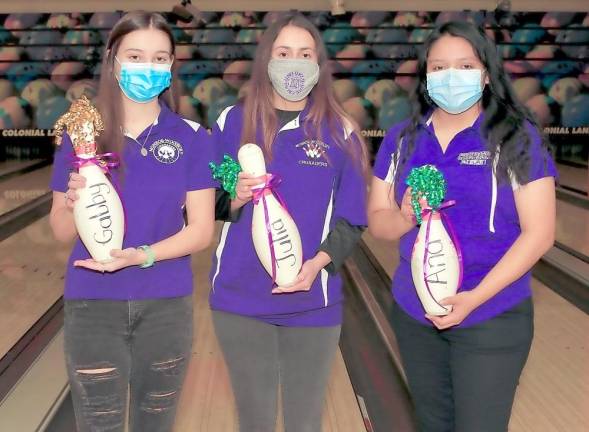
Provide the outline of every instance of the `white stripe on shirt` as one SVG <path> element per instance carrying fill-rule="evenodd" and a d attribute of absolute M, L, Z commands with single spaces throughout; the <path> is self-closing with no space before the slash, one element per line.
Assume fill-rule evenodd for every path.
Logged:
<path fill-rule="evenodd" d="M 215 287 L 215 281 L 220 271 L 221 259 L 227 236 L 228 232 L 231 222 L 225 222 L 223 225 L 220 240 L 218 246 L 216 250 L 217 265 L 215 273 L 212 279 L 211 285 L 214 292 Z"/>
<path fill-rule="evenodd" d="M 329 233 L 333 208 L 333 198 L 334 192 L 332 188 L 329 204 L 327 208 L 326 215 L 324 223 L 321 242 L 325 241 Z M 328 281 L 329 275 L 327 271 L 324 267 L 321 271 L 321 282 L 324 299 L 324 306 L 327 307 L 328 303 Z"/>

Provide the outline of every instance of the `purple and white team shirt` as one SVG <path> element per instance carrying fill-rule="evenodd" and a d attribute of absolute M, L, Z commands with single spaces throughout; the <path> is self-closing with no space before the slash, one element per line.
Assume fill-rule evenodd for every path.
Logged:
<path fill-rule="evenodd" d="M 501 181 L 494 173 L 494 165 L 482 131 L 483 116 L 481 115 L 472 126 L 458 133 L 443 152 L 435 134 L 431 118 L 418 126 L 413 153 L 402 167 L 397 177 L 399 136 L 407 123 L 397 124 L 388 131 L 378 151 L 373 172 L 376 177 L 394 185 L 395 199 L 399 207 L 407 186 L 405 182 L 411 169 L 427 164 L 433 164 L 442 172 L 447 183 L 446 200 L 456 200 L 455 205 L 443 210 L 450 219 L 462 250 L 464 273 L 460 292 L 474 289 L 510 248 L 521 232 L 513 191 L 520 186 L 514 181 Z M 392 286 L 393 296 L 401 308 L 416 320 L 428 325 L 433 325 L 424 316 L 425 312 L 419 300 L 411 277 L 411 253 L 419 228 L 415 227 L 400 238 L 400 262 L 393 279 Z M 489 319 L 513 307 L 531 295 L 531 272 L 528 272 L 472 312 L 458 327 L 466 327 Z M 528 177 L 530 182 L 546 177 L 557 177 L 556 169 L 550 154 L 541 147 L 541 138 L 536 129 L 527 123 L 527 130 L 530 137 L 530 164 Z"/>
<path fill-rule="evenodd" d="M 152 128 L 148 127 L 136 140 L 127 137 L 122 158 L 124 166 L 124 178 L 119 177 L 119 169 L 111 170 L 112 180 L 118 186 L 125 211 L 127 224 L 123 248 L 154 244 L 173 235 L 185 227 L 183 213 L 187 192 L 215 187 L 217 183 L 212 180 L 208 163 L 218 158 L 207 131 L 197 123 L 181 118 L 162 103 L 160 113 Z M 177 297 L 191 294 L 193 289 L 193 278 L 189 256 L 157 262 L 153 267 L 142 269 L 137 266 L 127 267 L 116 272 L 103 274 L 90 270 L 73 266 L 74 260 L 91 258 L 88 251 L 78 237 L 69 259 L 65 281 L 65 299 L 95 299 L 134 300 Z M 50 186 L 53 191 L 66 192 L 69 174 L 73 170 L 70 157 L 74 154 L 70 137 L 65 134 L 62 143 L 55 153 L 52 177 Z M 149 153 L 144 157 L 140 152 L 142 144 Z"/>
<path fill-rule="evenodd" d="M 344 219 L 352 225 L 366 225 L 365 201 L 366 197 L 366 183 L 356 161 L 352 160 L 336 143 L 327 126 L 323 125 L 321 134 L 306 136 L 304 129 L 305 109 L 293 120 L 285 124 L 279 131 L 273 145 L 273 158 L 267 165 L 267 172 L 280 176 L 281 182 L 277 189 L 283 199 L 300 232 L 302 243 L 304 261 L 315 256 L 322 242 L 339 219 Z M 265 270 L 257 257 L 253 244 L 251 230 L 253 204 L 250 200 L 244 207 L 238 222 L 226 222 L 223 226 L 218 247 L 214 255 L 211 276 L 210 304 L 212 309 L 252 317 L 272 324 L 290 326 L 328 326 L 340 324 L 342 319 L 342 281 L 340 275 L 330 275 L 325 269 L 321 270 L 308 292 L 300 292 L 285 294 L 272 294 L 272 279 Z M 243 120 L 243 107 L 237 104 L 223 111 L 213 128 L 213 140 L 221 155 L 226 153 L 235 159 L 240 146 Z M 343 139 L 349 139 L 349 131 L 342 127 L 341 132 Z"/>

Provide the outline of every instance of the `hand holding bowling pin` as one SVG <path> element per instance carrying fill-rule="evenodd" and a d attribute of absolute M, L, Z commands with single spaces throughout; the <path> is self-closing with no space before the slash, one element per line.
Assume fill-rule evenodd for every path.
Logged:
<path fill-rule="evenodd" d="M 93 260 L 95 259 L 77 260 L 72 264 L 77 267 L 83 267 L 91 270 L 98 271 L 103 273 L 108 272 L 113 272 L 127 267 L 141 265 L 146 261 L 147 257 L 144 251 L 134 248 L 127 248 L 123 250 L 114 249 L 110 251 L 111 260 L 104 263 Z"/>
<path fill-rule="evenodd" d="M 443 299 L 439 303 L 444 306 L 451 306 L 452 310 L 450 313 L 444 316 L 437 316 L 426 314 L 425 317 L 431 321 L 440 331 L 460 324 L 468 315 L 482 303 L 476 296 L 476 291 L 465 291 Z"/>
<path fill-rule="evenodd" d="M 291 293 L 301 291 L 309 291 L 318 274 L 332 259 L 324 252 L 320 251 L 315 257 L 304 262 L 298 275 L 293 284 L 287 287 L 275 287 L 272 291 L 273 294 Z"/>
<path fill-rule="evenodd" d="M 66 202 L 67 207 L 73 210 L 75 201 L 79 199 L 79 196 L 77 192 L 78 189 L 83 189 L 86 185 L 86 181 L 85 177 L 77 173 L 71 172 L 69 178 L 68 185 L 68 189 L 65 194 Z"/>
<path fill-rule="evenodd" d="M 266 178 L 265 176 L 255 176 L 245 172 L 241 171 L 238 176 L 238 179 L 236 187 L 236 198 L 240 201 L 242 205 L 250 201 L 253 197 L 253 189 L 257 186 L 261 185 L 265 182 Z"/>

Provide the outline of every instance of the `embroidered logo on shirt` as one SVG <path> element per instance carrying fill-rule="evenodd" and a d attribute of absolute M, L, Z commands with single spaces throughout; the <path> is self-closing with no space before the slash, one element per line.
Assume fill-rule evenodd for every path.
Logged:
<path fill-rule="evenodd" d="M 169 139 L 161 139 L 156 141 L 151 145 L 149 150 L 153 153 L 154 157 L 160 162 L 166 164 L 171 164 L 177 161 L 183 153 L 183 148 L 179 142 Z"/>
<path fill-rule="evenodd" d="M 328 165 L 324 159 L 324 154 L 327 149 L 329 149 L 329 145 L 319 140 L 307 140 L 296 145 L 297 148 L 300 148 L 304 151 L 307 158 L 306 160 L 299 160 L 299 164 L 312 166 L 316 166 L 327 167 Z"/>
<path fill-rule="evenodd" d="M 489 160 L 491 155 L 489 151 L 479 151 L 477 152 L 472 152 L 460 153 L 457 159 L 459 160 L 461 165 L 487 165 L 487 161 Z"/>

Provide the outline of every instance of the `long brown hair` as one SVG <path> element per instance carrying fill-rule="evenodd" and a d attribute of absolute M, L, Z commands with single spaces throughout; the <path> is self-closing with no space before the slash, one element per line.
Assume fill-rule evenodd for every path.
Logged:
<path fill-rule="evenodd" d="M 257 132 L 260 127 L 263 140 L 262 146 L 268 159 L 272 159 L 272 146 L 278 130 L 278 119 L 275 109 L 272 104 L 273 98 L 273 88 L 268 73 L 268 64 L 271 59 L 273 43 L 283 28 L 290 25 L 302 28 L 310 33 L 314 40 L 320 68 L 320 74 L 318 82 L 310 93 L 308 101 L 309 110 L 303 124 L 305 135 L 309 138 L 321 134 L 322 124 L 326 120 L 330 132 L 339 147 L 348 153 L 353 160 L 358 162 L 359 168 L 365 173 L 367 169 L 367 148 L 356 124 L 345 112 L 337 100 L 334 93 L 332 76 L 326 49 L 318 29 L 305 17 L 301 14 L 296 12 L 290 12 L 283 15 L 274 23 L 266 29 L 257 48 L 250 80 L 247 85 L 244 101 L 244 122 L 242 134 L 242 144 L 257 141 Z M 343 127 L 354 130 L 349 139 L 345 140 L 342 133 Z"/>
<path fill-rule="evenodd" d="M 114 73 L 114 64 L 116 55 L 122 40 L 128 34 L 137 30 L 152 28 L 163 31 L 169 37 L 172 49 L 172 54 L 175 54 L 175 41 L 171 30 L 164 17 L 160 14 L 142 11 L 136 11 L 125 14 L 113 27 L 108 39 L 103 57 L 96 105 L 104 121 L 105 130 L 97 139 L 100 151 L 107 152 L 117 152 L 122 156 L 124 148 L 124 136 L 122 130 L 122 126 L 124 122 L 124 115 L 122 105 L 123 94 L 119 86 Z M 173 112 L 177 110 L 177 92 L 175 88 L 175 62 L 172 68 L 173 77 L 171 86 L 159 96 Z"/>

